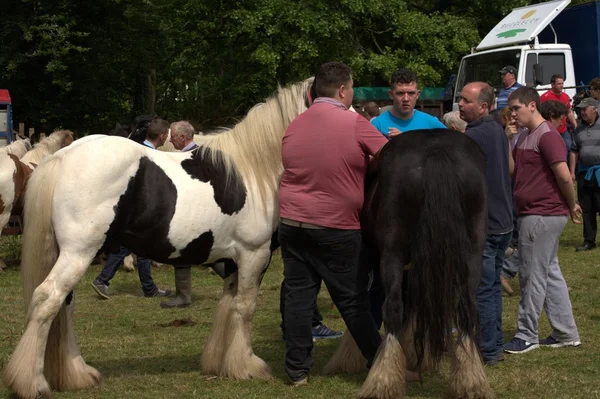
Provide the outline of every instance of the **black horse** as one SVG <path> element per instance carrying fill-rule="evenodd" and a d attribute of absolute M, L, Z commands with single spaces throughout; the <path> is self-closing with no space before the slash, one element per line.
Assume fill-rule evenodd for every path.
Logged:
<path fill-rule="evenodd" d="M 146 138 L 147 129 L 151 121 L 156 118 L 156 115 L 140 115 L 133 120 L 129 125 L 121 125 L 120 123 L 116 123 L 115 128 L 107 135 L 118 136 L 128 138 L 140 144 L 142 144 Z"/>
<path fill-rule="evenodd" d="M 464 134 L 444 129 L 409 131 L 392 139 L 379 153 L 377 174 L 369 176 L 362 221 L 370 259 L 379 259 L 381 280 L 385 294 L 383 309 L 385 337 L 359 396 L 363 398 L 403 398 L 405 394 L 405 369 L 422 371 L 429 367 L 437 367 L 445 350 L 451 349 L 454 355 L 450 382 L 449 397 L 492 398 L 493 394 L 485 375 L 478 347 L 478 317 L 476 293 L 481 275 L 482 256 L 487 232 L 487 192 L 484 156 L 478 145 Z M 458 330 L 457 340 L 453 336 L 453 326 Z"/>

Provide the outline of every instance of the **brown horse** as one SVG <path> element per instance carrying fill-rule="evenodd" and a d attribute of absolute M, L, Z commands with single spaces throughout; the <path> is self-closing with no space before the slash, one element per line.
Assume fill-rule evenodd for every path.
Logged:
<path fill-rule="evenodd" d="M 61 130 L 52 134 L 34 146 L 34 148 L 23 155 L 21 159 L 17 156 L 11 153 L 0 153 L 0 231 L 8 224 L 10 216 L 22 214 L 23 198 L 29 176 L 42 159 L 46 156 L 54 153 L 60 149 L 70 144 L 73 140 L 73 132 L 66 130 Z M 4 261 L 0 258 L 0 269 L 5 267 Z"/>

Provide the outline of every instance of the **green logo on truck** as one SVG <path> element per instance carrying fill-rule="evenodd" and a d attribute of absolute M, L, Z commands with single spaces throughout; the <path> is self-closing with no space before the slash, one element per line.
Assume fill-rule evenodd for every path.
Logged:
<path fill-rule="evenodd" d="M 500 33 L 496 35 L 499 38 L 509 38 L 516 37 L 518 34 L 526 31 L 526 29 L 510 29 L 512 30 L 505 31 Z"/>

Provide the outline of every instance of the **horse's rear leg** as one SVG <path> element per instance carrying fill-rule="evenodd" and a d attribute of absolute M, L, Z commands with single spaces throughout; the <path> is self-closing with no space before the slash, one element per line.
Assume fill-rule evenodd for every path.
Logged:
<path fill-rule="evenodd" d="M 487 379 L 478 349 L 474 341 L 466 334 L 462 340 L 462 342 L 455 345 L 452 361 L 449 390 L 448 397 L 459 399 L 490 399 L 495 397 Z M 459 330 L 459 340 L 461 335 Z"/>
<path fill-rule="evenodd" d="M 438 366 L 431 357 L 428 345 L 426 343 L 424 350 L 422 362 L 418 370 L 417 371 L 418 359 L 414 341 L 414 337 L 416 326 L 416 318 L 412 315 L 406 315 L 400 336 L 400 342 L 403 349 L 404 349 L 407 363 L 407 370 L 409 370 L 420 373 L 434 372 L 438 370 Z"/>
<path fill-rule="evenodd" d="M 62 252 L 48 277 L 34 290 L 29 307 L 27 327 L 6 368 L 3 378 L 5 385 L 9 387 L 21 398 L 51 397 L 51 388 L 63 391 L 80 389 L 97 386 L 101 378 L 98 371 L 86 365 L 81 356 L 77 347 L 72 327 L 73 299 L 69 294 L 84 274 L 93 255 L 85 259 Z M 68 305 L 63 304 L 69 295 Z"/>
<path fill-rule="evenodd" d="M 230 329 L 230 320 L 232 309 L 233 298 L 237 290 L 238 273 L 236 272 L 224 279 L 222 296 L 217 306 L 210 334 L 204 348 L 201 359 L 201 368 L 204 373 L 214 375 L 223 375 L 222 370 L 223 360 L 227 346 L 228 348 L 227 336 Z"/>
<path fill-rule="evenodd" d="M 381 274 L 386 293 L 386 298 L 383 309 L 383 316 L 386 333 L 377 354 L 376 359 L 359 393 L 359 398 L 380 399 L 401 399 L 405 397 L 406 368 L 406 357 L 399 338 L 403 321 L 402 282 L 403 270 L 406 263 L 405 258 L 395 248 L 394 253 L 383 252 L 381 259 Z M 385 245 L 398 245 L 394 242 Z M 398 237 L 396 234 L 391 237 Z"/>
<path fill-rule="evenodd" d="M 255 311 L 259 288 L 263 273 L 268 265 L 270 258 L 270 251 L 268 243 L 264 248 L 253 252 L 244 252 L 239 260 L 237 292 L 233 300 L 233 306 L 230 320 L 229 345 L 225 352 L 222 374 L 228 377 L 238 379 L 248 379 L 252 378 L 265 379 L 271 379 L 272 375 L 269 367 L 262 359 L 253 353 L 251 342 L 251 324 Z"/>

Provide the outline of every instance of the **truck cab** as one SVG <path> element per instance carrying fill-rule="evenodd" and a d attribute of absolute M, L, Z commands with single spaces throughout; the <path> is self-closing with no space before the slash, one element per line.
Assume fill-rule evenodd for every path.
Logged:
<path fill-rule="evenodd" d="M 566 93 L 572 98 L 576 93 L 576 79 L 571 46 L 567 44 L 560 44 L 555 33 L 553 43 L 539 43 L 538 36 L 570 2 L 570 0 L 561 0 L 537 4 L 530 6 L 516 8 L 497 25 L 486 36 L 472 52 L 461 60 L 454 93 L 454 107 L 456 108 L 462 88 L 469 82 L 478 81 L 486 82 L 498 90 L 502 87 L 499 70 L 508 65 L 514 66 L 518 72 L 516 80 L 523 85 L 537 88 L 540 94 L 550 89 L 550 80 L 552 75 L 559 74 L 565 78 L 564 84 Z"/>

